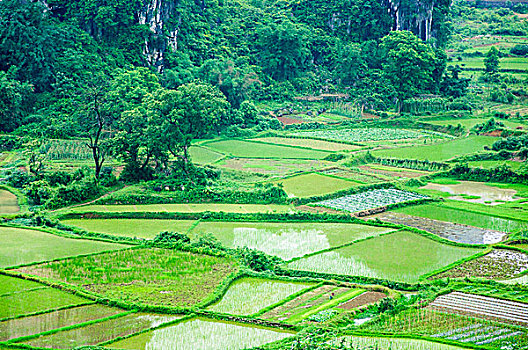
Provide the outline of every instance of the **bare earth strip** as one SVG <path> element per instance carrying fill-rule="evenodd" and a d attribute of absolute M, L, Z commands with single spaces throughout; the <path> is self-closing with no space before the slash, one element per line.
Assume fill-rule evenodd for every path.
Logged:
<path fill-rule="evenodd" d="M 473 244 L 490 244 L 497 243 L 503 240 L 507 233 L 499 231 L 474 227 L 472 226 L 442 221 L 426 218 L 408 215 L 400 213 L 387 212 L 375 216 L 383 221 L 389 222 L 416 228 L 435 234 L 441 237 L 455 242 Z"/>

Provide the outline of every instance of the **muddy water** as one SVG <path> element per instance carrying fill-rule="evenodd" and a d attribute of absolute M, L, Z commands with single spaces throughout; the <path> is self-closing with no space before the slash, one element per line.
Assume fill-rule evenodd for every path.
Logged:
<path fill-rule="evenodd" d="M 442 221 L 399 213 L 387 212 L 375 216 L 380 220 L 416 228 L 432 233 L 449 240 L 460 243 L 479 244 L 491 244 L 501 242 L 507 234 L 503 232 L 489 229 L 478 228 L 472 226 L 448 222 Z"/>
<path fill-rule="evenodd" d="M 452 199 L 470 202 L 491 205 L 496 205 L 505 202 L 513 201 L 517 199 L 516 195 L 517 191 L 510 189 L 504 189 L 491 186 L 479 182 L 462 181 L 458 184 L 440 184 L 430 183 L 421 188 L 441 191 L 455 195 L 449 198 Z M 460 195 L 477 196 L 481 198 L 465 198 Z"/>

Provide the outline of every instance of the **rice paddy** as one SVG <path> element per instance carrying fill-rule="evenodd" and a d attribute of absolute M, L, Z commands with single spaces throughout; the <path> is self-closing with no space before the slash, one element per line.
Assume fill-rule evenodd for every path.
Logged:
<path fill-rule="evenodd" d="M 4 341 L 8 340 L 32 335 L 56 329 L 103 318 L 119 314 L 123 312 L 123 310 L 108 307 L 95 304 L 65 309 L 38 315 L 14 319 L 2 322 L 0 322 L 0 341 Z"/>
<path fill-rule="evenodd" d="M 295 270 L 305 270 L 323 273 L 358 276 L 364 276 L 413 283 L 418 281 L 422 275 L 478 253 L 480 249 L 463 248 L 442 244 L 413 233 L 404 231 L 399 231 L 391 234 L 366 240 L 347 247 L 324 253 L 319 254 L 293 261 L 286 266 Z"/>
<path fill-rule="evenodd" d="M 2 244 L 0 248 L 0 268 L 10 267 L 25 264 L 44 261 L 78 255 L 121 249 L 127 247 L 123 245 L 89 240 L 76 239 L 75 237 L 69 238 L 55 235 L 41 231 L 29 229 L 23 229 L 7 227 L 0 227 L 0 240 Z"/>
<path fill-rule="evenodd" d="M 184 321 L 175 325 L 159 329 L 107 345 L 111 349 L 142 350 L 185 350 L 189 349 L 189 339 L 192 339 L 192 348 L 196 350 L 222 350 L 227 349 L 234 350 L 245 349 L 259 346 L 292 336 L 293 334 L 265 328 L 260 328 L 253 326 L 207 320 L 205 319 L 191 319 L 193 320 Z"/>
<path fill-rule="evenodd" d="M 16 213 L 20 211 L 20 208 L 18 204 L 18 200 L 16 196 L 12 193 L 8 191 L 1 189 L 0 190 L 0 214 L 11 214 Z"/>
<path fill-rule="evenodd" d="M 93 293 L 112 299 L 120 299 L 132 303 L 174 306 L 190 306 L 205 300 L 228 275 L 237 271 L 238 267 L 232 259 L 193 254 L 174 250 L 152 249 L 129 249 L 116 252 L 80 257 L 23 268 L 18 271 L 52 279 L 79 286 Z"/>
<path fill-rule="evenodd" d="M 328 151 L 346 151 L 357 150 L 362 147 L 348 144 L 332 142 L 325 141 L 306 138 L 298 138 L 276 137 L 266 137 L 264 138 L 255 138 L 251 140 L 275 144 L 308 148 L 321 150 Z"/>
<path fill-rule="evenodd" d="M 48 288 L 27 291 L 20 293 L 0 296 L 0 319 L 11 318 L 22 315 L 26 315 L 49 310 L 53 310 L 57 308 L 72 306 L 77 306 L 90 303 L 91 301 L 79 297 L 53 288 L 47 287 Z"/>
<path fill-rule="evenodd" d="M 332 153 L 326 151 L 316 150 L 278 145 L 255 142 L 251 142 L 239 140 L 223 140 L 221 141 L 217 141 L 209 142 L 203 145 L 208 148 L 218 152 L 236 157 L 245 158 L 271 158 L 294 159 L 322 159 Z"/>
<path fill-rule="evenodd" d="M 274 181 L 274 183 L 281 184 L 286 192 L 291 197 L 306 197 L 319 196 L 348 189 L 354 186 L 360 185 L 361 183 L 351 181 L 323 175 L 316 173 L 311 173 L 302 175 L 296 176 Z"/>
<path fill-rule="evenodd" d="M 80 228 L 90 232 L 102 233 L 111 235 L 150 239 L 154 238 L 159 233 L 165 231 L 177 232 L 184 233 L 188 231 L 195 222 L 191 220 L 162 220 L 140 219 L 71 219 L 67 220 L 63 220 L 62 223 Z"/>
<path fill-rule="evenodd" d="M 461 210 L 441 205 L 427 204 L 425 205 L 407 207 L 394 210 L 394 212 L 432 219 L 442 221 L 448 221 L 456 223 L 504 232 L 516 232 L 528 228 L 528 222 L 497 217 L 492 216 L 481 213 L 472 212 L 465 210 Z"/>
<path fill-rule="evenodd" d="M 394 230 L 389 228 L 352 224 L 328 223 L 279 223 L 265 222 L 261 223 L 227 222 L 200 222 L 190 233 L 194 240 L 201 235 L 210 233 L 226 246 L 231 247 L 247 247 L 260 250 L 287 260 L 325 249 L 342 245 L 357 240 L 379 235 Z"/>
<path fill-rule="evenodd" d="M 226 293 L 220 301 L 208 307 L 208 310 L 238 315 L 250 315 L 255 313 L 262 309 L 278 302 L 292 294 L 296 293 L 311 286 L 311 284 L 296 283 L 267 280 L 254 278 L 243 278 L 232 283 Z"/>
<path fill-rule="evenodd" d="M 201 204 L 167 204 L 123 205 L 88 205 L 70 208 L 60 212 L 65 213 L 71 212 L 76 213 L 101 212 L 110 212 L 114 213 L 131 212 L 165 212 L 190 213 L 215 212 L 252 213 L 264 213 L 268 212 L 275 213 L 286 213 L 294 211 L 293 206 L 287 205 L 277 205 L 271 204 L 267 205 L 253 204 L 236 204 L 214 203 L 205 203 Z"/>
<path fill-rule="evenodd" d="M 462 350 L 463 348 L 453 346 L 444 344 L 421 340 L 400 338 L 376 338 L 352 336 L 347 336 L 335 341 L 340 344 L 343 340 L 346 345 L 353 347 L 366 347 L 369 349 L 380 349 L 403 350 Z"/>
<path fill-rule="evenodd" d="M 94 345 L 120 337 L 129 335 L 176 320 L 182 316 L 157 315 L 153 314 L 138 313 L 124 316 L 118 318 L 112 319 L 82 327 L 60 332 L 30 340 L 22 343 L 28 345 L 38 347 L 62 349 L 69 349 L 81 346 Z"/>
<path fill-rule="evenodd" d="M 484 146 L 489 146 L 495 142 L 497 138 L 486 136 L 470 136 L 466 138 L 461 138 L 437 144 L 393 149 L 386 149 L 373 151 L 372 154 L 377 157 L 388 158 L 401 158 L 435 161 L 445 161 L 452 158 L 484 150 Z"/>

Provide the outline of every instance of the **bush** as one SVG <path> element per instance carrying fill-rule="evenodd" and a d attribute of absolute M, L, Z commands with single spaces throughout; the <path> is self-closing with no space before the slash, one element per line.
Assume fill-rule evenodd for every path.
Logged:
<path fill-rule="evenodd" d="M 155 244 L 171 244 L 186 243 L 190 243 L 190 238 L 185 234 L 177 233 L 175 232 L 165 231 L 156 235 L 153 240 Z"/>
<path fill-rule="evenodd" d="M 281 263 L 282 261 L 280 258 L 273 256 L 268 255 L 258 250 L 242 247 L 244 248 L 238 248 L 235 250 L 236 256 L 242 260 L 243 264 L 247 266 L 253 270 L 258 272 L 269 271 L 273 271 L 275 266 L 276 265 Z"/>
<path fill-rule="evenodd" d="M 32 204 L 38 205 L 42 205 L 46 203 L 50 199 L 54 196 L 54 191 L 46 180 L 40 180 L 30 183 L 26 188 L 25 194 L 28 198 Z"/>
<path fill-rule="evenodd" d="M 19 170 L 15 170 L 10 174 L 8 175 L 7 180 L 10 186 L 17 188 L 22 188 L 29 184 L 32 178 L 26 172 Z"/>

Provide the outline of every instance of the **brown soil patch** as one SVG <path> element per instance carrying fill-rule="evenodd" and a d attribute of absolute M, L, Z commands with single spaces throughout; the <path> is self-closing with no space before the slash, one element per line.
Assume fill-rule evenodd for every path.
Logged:
<path fill-rule="evenodd" d="M 528 19 L 528 14 L 513 13 L 517 16 L 517 17 L 522 18 Z"/>
<path fill-rule="evenodd" d="M 320 207 L 314 207 L 306 205 L 302 205 L 296 207 L 297 210 L 302 211 L 313 213 L 321 214 L 322 213 L 336 214 L 340 214 L 342 215 L 347 213 L 328 208 Z M 348 214 L 351 215 L 353 214 Z"/>
<path fill-rule="evenodd" d="M 481 134 L 484 136 L 488 136 L 499 137 L 502 135 L 502 130 L 496 130 L 486 133 Z"/>
<path fill-rule="evenodd" d="M 386 298 L 387 296 L 386 294 L 379 292 L 366 292 L 338 306 L 338 308 L 348 310 L 356 308 L 361 306 L 373 304 L 382 299 Z"/>
<path fill-rule="evenodd" d="M 288 117 L 277 117 L 278 120 L 284 125 L 301 124 L 305 122 L 302 120 L 292 118 Z"/>
<path fill-rule="evenodd" d="M 377 174 L 394 177 L 414 178 L 422 176 L 428 173 L 424 171 L 423 173 L 422 173 L 406 171 L 394 171 L 384 170 L 374 169 L 368 166 L 360 166 L 359 168 L 375 174 Z"/>
<path fill-rule="evenodd" d="M 379 116 L 365 112 L 362 112 L 362 117 L 365 119 L 379 119 Z"/>

